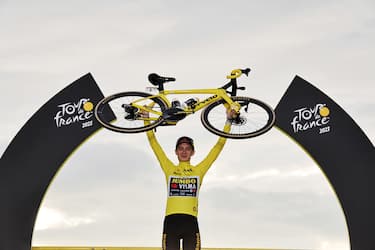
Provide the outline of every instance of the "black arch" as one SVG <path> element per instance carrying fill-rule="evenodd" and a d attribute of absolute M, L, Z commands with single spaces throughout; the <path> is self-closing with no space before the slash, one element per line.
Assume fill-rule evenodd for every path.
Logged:
<path fill-rule="evenodd" d="M 375 248 L 375 238 L 370 235 L 375 225 L 375 202 L 374 198 L 375 192 L 375 182 L 370 181 L 375 175 L 375 150 L 369 139 L 349 115 L 329 97 L 311 84 L 300 77 L 296 76 L 285 93 L 275 110 L 277 116 L 276 125 L 285 132 L 306 150 L 318 164 L 327 177 L 335 191 L 341 204 L 346 218 L 352 250 L 369 250 Z M 322 115 L 319 114 L 319 108 L 325 105 L 326 113 Z"/>
<path fill-rule="evenodd" d="M 33 230 L 39 207 L 42 199 L 52 179 L 67 157 L 88 137 L 100 127 L 95 120 L 89 105 L 83 109 L 83 102 L 96 103 L 104 97 L 91 75 L 88 73 L 68 86 L 52 98 L 37 111 L 27 122 L 18 133 L 7 148 L 0 160 L 0 250 L 14 249 L 21 250 L 30 250 Z"/>

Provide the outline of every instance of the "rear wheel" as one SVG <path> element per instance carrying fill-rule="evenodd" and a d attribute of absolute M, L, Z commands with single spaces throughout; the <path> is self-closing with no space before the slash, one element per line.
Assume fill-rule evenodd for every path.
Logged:
<path fill-rule="evenodd" d="M 116 132 L 127 133 L 137 133 L 149 130 L 159 125 L 163 122 L 162 114 L 167 105 L 165 103 L 161 98 L 155 97 L 150 98 L 151 94 L 140 92 L 122 92 L 107 97 L 103 99 L 97 104 L 94 112 L 97 120 L 106 128 Z M 133 104 L 140 106 L 147 106 L 150 110 L 146 117 L 142 111 Z M 108 116 L 108 105 L 115 117 L 115 118 Z M 149 121 L 146 126 L 145 124 L 145 120 Z"/>
<path fill-rule="evenodd" d="M 231 98 L 235 102 L 239 103 L 241 107 L 239 116 L 237 118 L 230 120 L 231 124 L 231 129 L 228 133 L 223 131 L 227 118 L 226 108 L 224 107 L 225 100 L 220 100 L 210 105 L 202 112 L 201 117 L 202 124 L 210 131 L 215 134 L 223 137 L 235 139 L 245 139 L 261 135 L 271 129 L 275 121 L 275 114 L 272 108 L 264 102 L 252 98 L 235 96 Z"/>

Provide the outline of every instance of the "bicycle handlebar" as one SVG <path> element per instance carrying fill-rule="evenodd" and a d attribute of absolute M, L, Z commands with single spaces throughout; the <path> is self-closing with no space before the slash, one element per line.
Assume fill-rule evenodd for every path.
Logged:
<path fill-rule="evenodd" d="M 250 71 L 251 71 L 250 68 L 245 68 L 247 69 L 238 69 L 232 70 L 231 75 L 227 76 L 227 79 L 230 79 L 230 82 L 221 87 L 221 88 L 225 89 L 231 96 L 236 96 L 237 94 L 237 90 L 245 90 L 245 87 L 239 87 L 237 84 L 237 78 L 244 74 L 245 74 L 247 77 Z M 229 88 L 231 88 L 231 91 L 226 90 Z"/>
<path fill-rule="evenodd" d="M 245 68 L 247 69 L 238 69 L 232 70 L 230 75 L 227 76 L 227 79 L 235 79 L 239 77 L 243 74 L 245 74 L 247 77 L 248 75 L 251 70 L 250 68 Z"/>

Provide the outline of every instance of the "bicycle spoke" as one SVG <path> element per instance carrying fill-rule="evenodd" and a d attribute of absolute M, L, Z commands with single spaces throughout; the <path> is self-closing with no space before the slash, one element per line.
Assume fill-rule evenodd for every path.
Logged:
<path fill-rule="evenodd" d="M 221 136 L 240 139 L 241 138 L 247 138 L 259 135 L 267 131 L 272 127 L 274 120 L 274 115 L 273 110 L 263 103 L 257 100 L 246 97 L 232 97 L 233 101 L 237 101 L 241 106 L 239 113 L 239 116 L 231 120 L 231 129 L 228 133 L 223 131 L 224 125 L 227 118 L 226 109 L 223 104 L 224 101 L 213 103 L 202 112 L 201 120 L 203 124 L 207 129 L 216 134 Z"/>

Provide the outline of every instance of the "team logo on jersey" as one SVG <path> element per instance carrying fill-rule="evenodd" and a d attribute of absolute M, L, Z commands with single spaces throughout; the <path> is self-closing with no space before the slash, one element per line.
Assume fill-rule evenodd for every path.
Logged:
<path fill-rule="evenodd" d="M 169 196 L 173 197 L 175 196 L 192 197 L 196 197 L 198 196 L 199 184 L 199 176 L 190 176 L 186 177 L 174 176 L 170 176 L 169 181 Z"/>

